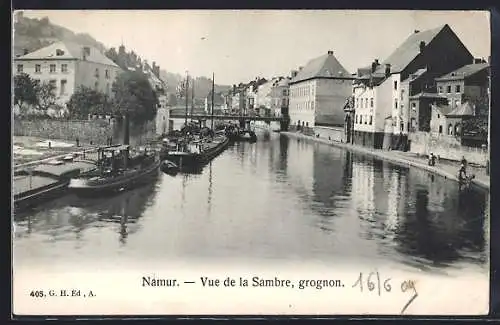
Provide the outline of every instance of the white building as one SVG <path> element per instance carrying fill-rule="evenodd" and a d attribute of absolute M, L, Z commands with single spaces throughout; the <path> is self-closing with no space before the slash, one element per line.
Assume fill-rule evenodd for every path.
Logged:
<path fill-rule="evenodd" d="M 96 48 L 81 45 L 69 42 L 58 42 L 14 59 L 14 73 L 26 73 L 33 79 L 43 83 L 50 83 L 54 85 L 57 98 L 56 102 L 64 108 L 72 95 L 78 87 L 83 86 L 102 92 L 112 98 L 113 94 L 111 89 L 112 85 L 118 74 L 122 71 L 119 67 Z"/>
<path fill-rule="evenodd" d="M 304 68 L 299 68 L 298 73 L 293 72 L 290 83 L 289 106 L 290 126 L 314 127 L 315 125 L 338 126 L 344 126 L 344 113 L 343 109 L 347 98 L 352 94 L 352 82 L 353 78 L 334 56 L 332 51 L 328 51 L 328 53 L 308 62 Z"/>

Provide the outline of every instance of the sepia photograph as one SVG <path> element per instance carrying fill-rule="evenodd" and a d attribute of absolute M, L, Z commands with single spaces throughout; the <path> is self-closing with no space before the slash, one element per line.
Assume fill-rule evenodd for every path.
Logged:
<path fill-rule="evenodd" d="M 354 10 L 21 10 L 12 12 L 12 260 L 13 314 L 19 316 L 240 315 L 488 315 L 490 294 L 490 124 L 491 45 L 489 11 Z"/>

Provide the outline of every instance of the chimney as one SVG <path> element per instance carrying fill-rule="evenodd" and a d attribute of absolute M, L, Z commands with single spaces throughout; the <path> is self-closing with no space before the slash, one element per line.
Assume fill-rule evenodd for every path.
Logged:
<path fill-rule="evenodd" d="M 373 63 L 372 61 L 371 71 L 373 74 L 379 65 L 378 59 L 375 59 Z"/>
<path fill-rule="evenodd" d="M 385 76 L 388 77 L 390 76 L 391 72 L 391 66 L 390 64 L 386 64 L 385 67 Z"/>
<path fill-rule="evenodd" d="M 85 60 L 86 60 L 87 57 L 90 56 L 90 47 L 86 47 L 86 46 L 82 48 L 82 59 Z"/>
<path fill-rule="evenodd" d="M 473 62 L 474 64 L 478 64 L 483 63 L 483 60 L 479 58 L 474 58 Z"/>
<path fill-rule="evenodd" d="M 418 30 L 414 30 L 414 32 L 415 34 L 421 32 Z"/>
<path fill-rule="evenodd" d="M 27 55 L 29 53 L 28 49 L 24 48 L 23 51 L 23 55 Z"/>
<path fill-rule="evenodd" d="M 421 41 L 419 45 L 420 53 L 422 53 L 426 45 L 425 41 Z"/>
<path fill-rule="evenodd" d="M 297 76 L 298 72 L 297 70 L 292 70 L 291 73 L 291 77 L 293 78 Z"/>
<path fill-rule="evenodd" d="M 330 50 L 327 52 L 329 56 L 333 55 L 333 51 L 331 50 Z"/>

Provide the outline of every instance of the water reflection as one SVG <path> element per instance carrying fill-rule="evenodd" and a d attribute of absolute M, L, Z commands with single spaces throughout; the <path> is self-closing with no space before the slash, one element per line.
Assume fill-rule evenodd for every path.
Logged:
<path fill-rule="evenodd" d="M 29 236 L 33 233 L 40 233 L 49 235 L 49 241 L 74 239 L 77 243 L 82 241 L 85 231 L 94 228 L 110 227 L 112 225 L 118 225 L 119 241 L 124 245 L 128 236 L 137 232 L 140 227 L 138 221 L 143 215 L 148 206 L 152 204 L 156 189 L 156 183 L 154 182 L 136 189 L 124 192 L 118 195 L 104 198 L 88 199 L 82 199 L 72 195 L 48 205 L 31 215 L 26 215 L 19 219 L 16 234 L 17 238 Z"/>
<path fill-rule="evenodd" d="M 63 260 L 74 253 L 73 247 L 77 247 L 79 256 L 92 260 L 97 252 L 110 260 L 119 253 L 139 262 L 145 259 L 223 259 L 227 258 L 269 260 L 283 259 L 330 261 L 340 264 L 354 261 L 374 265 L 374 261 L 424 269 L 436 269 L 465 264 L 484 265 L 487 260 L 485 231 L 488 227 L 488 193 L 477 189 L 459 195 L 456 183 L 417 169 L 410 169 L 333 147 L 321 145 L 272 133 L 268 138 L 262 137 L 255 143 L 235 143 L 210 163 L 198 174 L 179 173 L 174 177 L 162 174 L 159 182 L 112 198 L 80 201 L 76 198 L 68 197 L 46 205 L 23 216 L 17 216 L 16 247 L 18 255 L 50 261 L 55 257 Z M 41 247 L 35 254 L 29 247 Z"/>

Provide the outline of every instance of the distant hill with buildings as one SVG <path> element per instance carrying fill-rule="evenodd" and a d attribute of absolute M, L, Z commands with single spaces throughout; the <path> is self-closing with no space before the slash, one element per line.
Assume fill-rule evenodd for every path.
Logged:
<path fill-rule="evenodd" d="M 32 52 L 39 49 L 59 41 L 77 43 L 82 45 L 94 47 L 101 51 L 108 57 L 124 69 L 128 67 L 136 67 L 139 65 L 150 65 L 147 61 L 141 59 L 141 57 L 132 50 L 125 51 L 124 47 L 117 50 L 113 48 L 108 48 L 88 34 L 82 34 L 76 33 L 64 27 L 53 24 L 47 17 L 41 19 L 24 17 L 21 11 L 16 14 L 14 21 L 14 37 L 13 52 L 14 56 L 22 55 L 26 52 Z M 152 61 L 150 68 L 154 73 L 167 84 L 167 92 L 174 93 L 184 76 L 161 69 Z M 210 79 L 205 77 L 195 77 L 195 98 L 201 100 L 205 98 L 211 90 L 212 84 Z M 230 86 L 220 85 L 215 85 L 216 92 L 225 91 L 229 90 Z"/>

